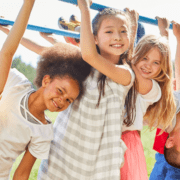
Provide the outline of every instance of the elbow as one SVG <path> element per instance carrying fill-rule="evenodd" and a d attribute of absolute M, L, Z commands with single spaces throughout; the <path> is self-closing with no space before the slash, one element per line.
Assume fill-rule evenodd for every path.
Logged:
<path fill-rule="evenodd" d="M 88 63 L 89 63 L 93 60 L 91 59 L 95 59 L 96 56 L 97 58 L 97 52 L 94 53 L 89 51 L 83 52 L 82 50 L 82 59 Z"/>

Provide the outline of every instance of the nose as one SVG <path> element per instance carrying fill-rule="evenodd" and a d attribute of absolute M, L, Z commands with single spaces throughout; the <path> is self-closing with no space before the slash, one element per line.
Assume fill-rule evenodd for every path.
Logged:
<path fill-rule="evenodd" d="M 145 66 L 147 69 L 151 69 L 151 64 L 148 62 L 146 62 Z"/>
<path fill-rule="evenodd" d="M 120 41 L 122 39 L 121 34 L 117 32 L 118 33 L 114 33 L 114 40 L 116 41 Z"/>
<path fill-rule="evenodd" d="M 65 95 L 61 95 L 59 98 L 59 100 L 61 103 L 65 103 L 67 98 L 67 95 L 63 94 Z"/>

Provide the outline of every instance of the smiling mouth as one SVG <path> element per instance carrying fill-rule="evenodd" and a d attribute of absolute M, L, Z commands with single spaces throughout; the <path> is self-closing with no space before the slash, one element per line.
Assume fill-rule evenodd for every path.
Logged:
<path fill-rule="evenodd" d="M 119 44 L 115 44 L 114 45 L 110 45 L 111 47 L 120 48 L 124 46 Z"/>
<path fill-rule="evenodd" d="M 142 72 L 146 74 L 150 74 L 151 72 L 148 71 L 142 68 L 141 67 Z"/>
<path fill-rule="evenodd" d="M 52 100 L 53 103 L 56 108 L 61 109 L 57 104 L 56 102 Z"/>

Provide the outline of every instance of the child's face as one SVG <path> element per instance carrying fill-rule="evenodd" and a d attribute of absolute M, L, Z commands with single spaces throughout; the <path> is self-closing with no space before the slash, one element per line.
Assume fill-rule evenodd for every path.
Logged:
<path fill-rule="evenodd" d="M 117 15 L 115 16 L 110 16 L 103 19 L 99 28 L 97 36 L 95 36 L 95 42 L 98 46 L 100 50 L 102 56 L 117 55 L 115 56 L 119 55 L 118 56 L 122 54 L 127 50 L 129 46 L 129 42 L 128 23 L 126 17 L 122 15 Z"/>
<path fill-rule="evenodd" d="M 161 57 L 158 49 L 154 48 L 150 50 L 136 65 L 137 70 L 138 70 L 142 77 L 143 76 L 145 78 L 152 79 L 158 75 L 160 73 L 161 69 Z"/>
<path fill-rule="evenodd" d="M 48 109 L 52 112 L 58 111 L 62 111 L 66 109 L 78 96 L 80 91 L 79 92 L 79 87 L 78 83 L 74 79 L 70 78 L 67 76 L 60 78 L 61 77 L 57 77 L 52 80 L 50 78 L 47 74 L 43 79 L 44 83 L 43 87 L 45 88 L 44 91 L 44 101 L 47 108 Z"/>

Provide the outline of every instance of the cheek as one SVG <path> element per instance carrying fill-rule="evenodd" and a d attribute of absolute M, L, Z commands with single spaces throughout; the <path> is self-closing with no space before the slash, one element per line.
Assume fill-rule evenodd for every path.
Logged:
<path fill-rule="evenodd" d="M 157 67 L 155 67 L 155 73 L 158 73 L 158 75 L 161 71 L 161 67 L 159 66 Z"/>

